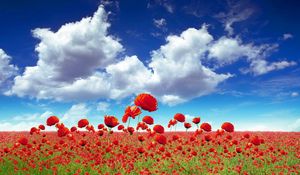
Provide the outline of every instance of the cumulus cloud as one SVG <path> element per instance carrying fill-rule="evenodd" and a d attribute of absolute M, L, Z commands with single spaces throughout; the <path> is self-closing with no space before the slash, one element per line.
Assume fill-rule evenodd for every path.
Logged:
<path fill-rule="evenodd" d="M 180 36 L 172 35 L 167 37 L 167 43 L 161 46 L 159 50 L 152 51 L 152 58 L 149 66 L 153 71 L 152 79 L 148 83 L 146 87 L 149 91 L 162 97 L 163 101 L 167 102 L 177 103 L 173 100 L 177 99 L 182 102 L 200 96 L 208 94 L 214 91 L 218 84 L 232 76 L 229 74 L 218 74 L 206 67 L 202 65 L 201 60 L 204 57 L 209 44 L 214 38 L 208 33 L 206 25 L 199 29 L 190 28 L 181 33 Z"/>
<path fill-rule="evenodd" d="M 121 52 L 123 48 L 116 38 L 107 34 L 107 30 L 110 25 L 107 21 L 107 16 L 102 6 L 101 5 L 92 17 L 83 18 L 80 22 L 68 23 L 60 27 L 58 31 L 54 32 L 49 29 L 39 28 L 33 30 L 33 36 L 41 40 L 35 49 L 39 58 L 36 66 L 30 67 L 26 67 L 25 72 L 21 75 L 16 77 L 14 85 L 11 90 L 11 92 L 20 96 L 28 95 L 33 97 L 44 98 L 48 95 L 48 88 L 53 87 L 64 86 L 68 83 L 90 76 L 98 69 L 103 69 L 108 65 L 116 61 L 117 54 Z"/>
<path fill-rule="evenodd" d="M 11 78 L 17 74 L 18 68 L 17 66 L 11 64 L 11 57 L 5 53 L 3 49 L 0 48 L 0 88 L 5 85 L 6 82 Z"/>

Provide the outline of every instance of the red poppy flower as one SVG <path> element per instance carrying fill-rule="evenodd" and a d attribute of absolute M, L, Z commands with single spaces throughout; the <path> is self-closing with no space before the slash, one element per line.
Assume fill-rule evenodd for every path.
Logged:
<path fill-rule="evenodd" d="M 59 128 L 57 132 L 59 138 L 60 137 L 64 137 L 65 136 L 70 132 L 68 128 L 66 127 L 63 127 Z"/>
<path fill-rule="evenodd" d="M 141 154 L 145 152 L 145 149 L 141 147 L 140 146 L 137 150 L 139 154 L 140 153 Z"/>
<path fill-rule="evenodd" d="M 153 128 L 153 129 L 156 133 L 160 133 L 160 134 L 164 133 L 164 127 L 160 125 L 155 125 Z"/>
<path fill-rule="evenodd" d="M 143 131 L 144 130 L 148 128 L 148 125 L 144 122 L 139 122 L 137 125 L 136 130 L 139 130 L 140 127 Z"/>
<path fill-rule="evenodd" d="M 223 129 L 228 132 L 234 132 L 234 125 L 229 122 L 224 122 L 221 127 Z"/>
<path fill-rule="evenodd" d="M 119 123 L 117 118 L 113 116 L 105 116 L 104 118 L 104 122 L 107 127 L 112 128 L 118 125 Z"/>
<path fill-rule="evenodd" d="M 174 120 L 175 119 L 179 122 L 185 122 L 185 116 L 184 115 L 180 113 L 176 113 L 174 116 Z"/>
<path fill-rule="evenodd" d="M 159 144 L 163 144 L 164 146 L 167 142 L 167 140 L 165 136 L 163 135 L 157 135 L 155 139 Z"/>
<path fill-rule="evenodd" d="M 103 129 L 105 127 L 104 124 L 99 124 L 98 127 L 98 129 Z"/>
<path fill-rule="evenodd" d="M 85 146 L 87 143 L 87 141 L 85 140 L 80 140 L 79 143 L 80 146 Z"/>
<path fill-rule="evenodd" d="M 191 124 L 190 123 L 186 123 L 185 121 L 184 126 L 187 130 L 188 129 L 191 128 Z"/>
<path fill-rule="evenodd" d="M 258 137 L 259 136 L 256 136 L 252 138 L 251 141 L 252 144 L 257 146 L 260 145 L 261 141 Z"/>
<path fill-rule="evenodd" d="M 202 129 L 207 132 L 210 132 L 211 130 L 211 125 L 208 123 L 202 123 L 200 127 Z"/>
<path fill-rule="evenodd" d="M 78 129 L 74 126 L 72 127 L 71 127 L 70 131 L 73 132 L 74 132 Z"/>
<path fill-rule="evenodd" d="M 209 135 L 205 135 L 204 137 L 207 142 L 211 141 L 212 139 L 213 138 Z"/>
<path fill-rule="evenodd" d="M 130 134 L 133 134 L 134 130 L 134 128 L 132 127 L 128 127 L 127 129 Z"/>
<path fill-rule="evenodd" d="M 195 124 L 199 124 L 200 122 L 200 117 L 196 117 L 194 118 L 193 118 L 192 122 Z"/>
<path fill-rule="evenodd" d="M 48 126 L 52 126 L 59 122 L 59 121 L 58 117 L 54 116 L 50 116 L 47 120 L 46 122 Z"/>
<path fill-rule="evenodd" d="M 40 126 L 39 124 L 39 129 L 44 130 L 45 130 L 45 126 L 41 124 Z"/>
<path fill-rule="evenodd" d="M 118 128 L 118 130 L 123 130 L 124 129 L 124 125 L 119 125 Z"/>
<path fill-rule="evenodd" d="M 144 136 L 140 135 L 139 134 L 138 139 L 141 143 L 142 142 L 145 140 Z"/>
<path fill-rule="evenodd" d="M 32 136 L 32 134 L 37 132 L 39 130 L 35 127 L 33 127 L 30 129 L 30 133 Z"/>
<path fill-rule="evenodd" d="M 125 123 L 126 123 L 129 117 L 132 117 L 134 120 L 136 116 L 140 114 L 141 114 L 141 112 L 140 108 L 139 108 L 136 106 L 128 106 L 125 111 L 125 113 L 123 117 L 122 118 L 122 122 Z"/>
<path fill-rule="evenodd" d="M 28 143 L 28 139 L 26 137 L 22 137 L 18 140 L 18 144 L 19 143 L 23 145 L 27 145 Z"/>
<path fill-rule="evenodd" d="M 171 128 L 169 127 L 173 126 L 177 124 L 177 120 L 175 119 L 171 119 L 168 124 L 168 128 Z"/>
<path fill-rule="evenodd" d="M 242 151 L 243 150 L 239 147 L 237 147 L 236 150 L 237 153 L 241 153 Z"/>
<path fill-rule="evenodd" d="M 141 120 L 147 124 L 152 125 L 154 123 L 154 119 L 150 116 L 143 116 L 145 117 Z"/>
<path fill-rule="evenodd" d="M 79 128 L 83 128 L 87 126 L 89 123 L 90 122 L 86 119 L 82 119 L 78 121 L 78 126 Z"/>
<path fill-rule="evenodd" d="M 157 102 L 156 98 L 151 95 L 146 93 L 141 93 L 143 94 L 140 94 L 136 97 L 134 101 L 135 105 L 141 107 L 142 109 L 150 112 L 158 110 L 157 109 Z"/>

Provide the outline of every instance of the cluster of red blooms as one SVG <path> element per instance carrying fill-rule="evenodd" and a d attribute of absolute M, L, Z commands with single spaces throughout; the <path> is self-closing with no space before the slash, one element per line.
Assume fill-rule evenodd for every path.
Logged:
<path fill-rule="evenodd" d="M 118 162 L 123 159 L 128 161 L 133 157 L 141 161 L 145 161 L 150 157 L 158 162 L 163 159 L 169 160 L 176 165 L 179 163 L 172 159 L 177 155 L 185 157 L 185 161 L 192 161 L 193 157 L 202 156 L 201 160 L 206 160 L 205 156 L 210 156 L 214 159 L 208 159 L 212 165 L 220 163 L 220 155 L 224 158 L 234 157 L 238 154 L 242 154 L 246 157 L 250 157 L 254 160 L 258 159 L 263 160 L 263 155 L 268 153 L 262 151 L 258 146 L 265 143 L 265 140 L 257 135 L 252 136 L 248 133 L 243 133 L 234 139 L 234 125 L 229 122 L 224 122 L 216 132 L 211 132 L 212 128 L 210 124 L 205 122 L 201 123 L 200 117 L 193 118 L 191 122 L 187 121 L 185 115 L 177 112 L 168 124 L 168 128 L 174 127 L 181 122 L 187 131 L 193 124 L 198 128 L 193 132 L 183 132 L 179 134 L 175 132 L 166 133 L 165 129 L 162 125 L 154 123 L 154 119 L 150 115 L 144 116 L 140 122 L 139 117 L 143 110 L 150 112 L 156 111 L 158 106 L 156 98 L 149 94 L 144 93 L 138 95 L 134 101 L 134 105 L 126 108 L 122 120 L 123 124 L 114 116 L 104 116 L 104 123 L 97 126 L 97 131 L 91 123 L 86 119 L 79 120 L 77 125 L 70 128 L 66 127 L 56 116 L 50 116 L 46 122 L 46 126 L 55 126 L 57 129 L 58 143 L 52 143 L 45 132 L 41 132 L 46 128 L 42 124 L 37 127 L 32 127 L 30 130 L 31 139 L 25 136 L 19 138 L 12 148 L 5 147 L 1 155 L 9 153 L 15 150 L 14 154 L 29 155 L 34 154 L 30 151 L 40 151 L 47 156 L 53 155 L 57 150 L 62 151 L 60 159 L 55 161 L 61 163 L 70 163 L 72 158 L 76 157 L 74 151 L 85 152 L 86 156 L 78 152 L 79 157 L 94 162 L 92 165 L 96 167 L 102 164 L 106 165 L 111 169 L 116 169 L 116 165 L 125 168 L 122 172 L 126 174 L 135 171 L 133 162 L 129 161 L 127 165 Z M 279 161 L 274 158 L 277 153 L 274 147 L 267 148 L 274 162 Z M 111 159 L 106 160 L 102 155 L 109 154 L 121 157 L 116 161 Z M 173 174 L 186 174 L 186 169 L 183 167 L 171 172 Z M 130 120 L 138 117 L 138 121 L 136 127 L 129 126 Z M 208 173 L 217 173 L 224 170 L 221 168 L 207 169 Z M 143 167 L 139 174 L 151 174 L 148 168 Z M 133 135 L 130 137 L 126 137 L 128 144 L 121 143 L 124 134 Z M 242 173 L 242 169 L 239 165 L 231 170 Z M 281 148 L 278 152 L 283 156 L 289 154 Z M 260 167 L 264 165 L 262 162 L 255 162 L 255 167 Z M 104 174 L 104 170 L 100 168 L 97 170 L 99 174 Z M 21 150 L 25 151 L 20 153 L 18 149 L 21 145 L 25 147 Z M 208 146 L 206 151 L 200 151 L 204 145 Z M 221 147 L 222 153 L 218 154 L 217 146 Z M 92 164 L 78 160 L 78 162 L 87 165 Z M 115 126 L 119 132 L 114 134 L 113 129 Z M 87 132 L 78 130 L 78 128 L 85 128 Z M 54 149 L 48 147 L 43 149 L 45 143 Z M 201 166 L 209 166 L 201 161 Z M 99 140 L 99 136 L 108 138 Z M 136 145 L 133 139 L 140 142 Z M 134 153 L 146 156 L 140 157 Z M 290 172 L 297 168 L 292 167 Z M 123 125 L 128 122 L 128 127 Z M 296 155 L 300 158 L 300 152 Z M 93 153 L 98 151 L 102 154 Z M 159 171 L 151 172 L 157 174 Z M 81 171 L 73 174 L 80 174 Z M 33 165 L 30 160 L 29 165 Z M 175 167 L 169 165 L 171 169 Z M 196 172 L 201 170 L 196 168 Z M 57 172 L 57 168 L 52 171 Z M 139 132 L 140 129 L 145 132 Z M 127 154 L 128 158 L 123 156 Z M 244 174 L 248 174 L 245 170 Z M 160 167 L 158 163 L 157 168 Z M 24 160 L 28 161 L 25 157 Z"/>

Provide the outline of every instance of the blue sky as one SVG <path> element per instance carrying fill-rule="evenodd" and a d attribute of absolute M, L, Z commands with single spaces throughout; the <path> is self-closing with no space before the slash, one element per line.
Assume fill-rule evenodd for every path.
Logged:
<path fill-rule="evenodd" d="M 222 122 L 229 121 L 235 124 L 237 130 L 300 131 L 300 55 L 299 51 L 300 23 L 297 22 L 300 16 L 298 8 L 300 3 L 295 1 L 241 1 L 169 1 L 165 0 L 143 1 L 97 1 L 93 0 L 57 1 L 39 1 L 33 0 L 29 2 L 15 0 L 8 2 L 0 2 L 0 90 L 0 130 L 25 130 L 40 123 L 44 123 L 48 116 L 57 115 L 69 126 L 75 125 L 78 119 L 87 118 L 94 124 L 103 123 L 103 115 L 116 115 L 120 120 L 126 106 L 131 105 L 136 93 L 149 92 L 159 99 L 159 110 L 150 114 L 159 123 L 166 123 L 177 112 L 184 113 L 190 121 L 195 116 L 200 116 L 203 121 L 210 122 L 215 130 L 219 128 Z"/>

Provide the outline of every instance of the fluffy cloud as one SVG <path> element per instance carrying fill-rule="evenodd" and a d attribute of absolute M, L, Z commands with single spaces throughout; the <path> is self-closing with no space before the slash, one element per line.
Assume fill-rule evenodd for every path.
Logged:
<path fill-rule="evenodd" d="M 107 16 L 102 6 L 100 6 L 93 16 L 85 18 L 78 22 L 70 23 L 63 25 L 58 31 L 54 32 L 49 29 L 42 29 L 38 28 L 33 30 L 33 36 L 41 40 L 35 49 L 39 58 L 36 66 L 30 67 L 26 67 L 24 74 L 15 78 L 15 83 L 10 93 L 16 94 L 20 96 L 28 95 L 32 97 L 42 98 L 46 98 L 51 88 L 64 87 L 68 84 L 83 78 L 89 77 L 98 69 L 103 69 L 108 65 L 116 61 L 117 54 L 123 50 L 123 48 L 116 38 L 107 34 L 107 30 L 110 25 L 107 21 Z"/>
<path fill-rule="evenodd" d="M 149 66 L 153 71 L 152 79 L 147 84 L 147 90 L 159 96 L 161 96 L 164 102 L 169 102 L 175 105 L 176 101 L 183 102 L 189 99 L 208 94 L 214 91 L 218 84 L 222 82 L 231 76 L 230 74 L 218 74 L 201 64 L 201 59 L 203 59 L 208 48 L 208 44 L 214 39 L 208 32 L 206 26 L 204 26 L 200 29 L 190 28 L 182 32 L 180 36 L 172 35 L 167 37 L 167 43 L 156 50 L 152 52 L 152 58 Z"/>
<path fill-rule="evenodd" d="M 270 53 L 277 49 L 278 45 L 274 44 L 275 45 L 263 44 L 258 46 L 251 44 L 243 44 L 239 38 L 234 38 L 222 37 L 214 42 L 209 49 L 209 53 L 208 58 L 216 60 L 220 67 L 224 65 L 230 64 L 242 58 L 246 58 L 246 61 L 250 63 L 250 67 L 248 68 L 241 69 L 242 73 L 251 73 L 255 75 L 260 75 L 265 74 L 271 71 L 283 69 L 287 67 L 293 66 L 297 64 L 296 62 L 292 61 L 287 61 L 269 62 L 265 59 Z"/>
<path fill-rule="evenodd" d="M 10 63 L 11 59 L 12 58 L 8 55 L 0 48 L 0 88 L 4 85 L 7 80 L 17 74 L 18 68 Z"/>

